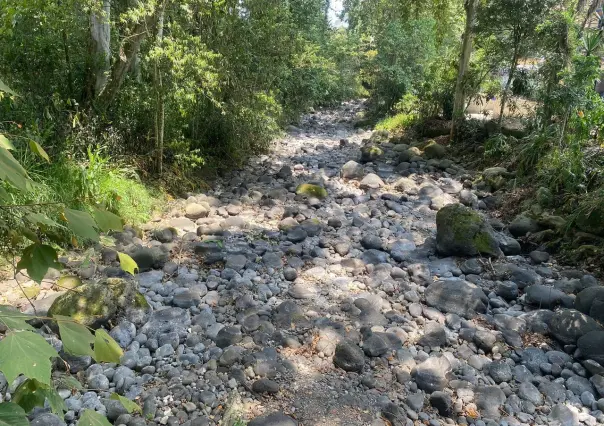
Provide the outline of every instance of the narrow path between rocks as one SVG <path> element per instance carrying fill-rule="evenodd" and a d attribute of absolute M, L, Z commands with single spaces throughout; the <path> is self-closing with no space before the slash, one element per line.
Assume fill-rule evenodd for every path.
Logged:
<path fill-rule="evenodd" d="M 592 276 L 559 268 L 544 251 L 523 255 L 521 245 L 514 237 L 530 231 L 531 223 L 516 222 L 511 230 L 496 220 L 481 219 L 477 209 L 487 207 L 488 192 L 472 190 L 472 174 L 450 157 L 445 147 L 422 143 L 415 147 L 389 142 L 387 135 L 354 129 L 354 117 L 363 105 L 353 102 L 308 116 L 266 155 L 251 159 L 248 166 L 216 184 L 212 192 L 176 201 L 169 216 L 149 224 L 146 247 L 128 231 L 115 235 L 120 248 L 132 254 L 143 271 L 136 278 L 153 311 L 148 317 L 123 320 L 110 333 L 126 350 L 120 366 L 85 366 L 82 373 L 90 388 L 102 389 L 69 398 L 74 417 L 82 407 L 105 411 L 115 425 L 229 425 L 272 426 L 460 424 L 490 425 L 577 424 L 604 424 L 604 368 L 604 332 L 597 320 L 603 320 L 604 295 L 599 282 Z M 142 402 L 144 417 L 130 415 L 99 398 L 107 387 Z M 120 273 L 108 263 L 99 270 L 107 276 Z M 505 171 L 489 170 L 485 174 L 503 177 Z M 436 220 L 439 209 L 439 235 L 437 240 Z"/>

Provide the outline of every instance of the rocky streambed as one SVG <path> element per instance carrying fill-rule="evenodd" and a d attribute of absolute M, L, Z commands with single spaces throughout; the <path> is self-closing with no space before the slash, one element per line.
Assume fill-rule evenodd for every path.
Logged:
<path fill-rule="evenodd" d="M 89 357 L 65 357 L 70 370 L 86 389 L 75 392 L 61 391 L 69 410 L 63 421 L 43 408 L 32 413 L 32 425 L 73 425 L 86 407 L 104 413 L 114 425 L 236 425 L 265 426 L 314 425 L 580 425 L 604 425 L 604 288 L 592 274 L 560 267 L 544 250 L 525 251 L 518 238 L 545 232 L 549 226 L 522 215 L 508 225 L 488 216 L 495 189 L 509 173 L 499 167 L 474 173 L 450 156 L 448 148 L 427 140 L 408 145 L 383 133 L 354 129 L 354 116 L 363 106 L 353 101 L 338 108 L 308 115 L 268 155 L 250 159 L 249 165 L 217 183 L 210 192 L 175 201 L 169 214 L 148 224 L 143 233 L 130 229 L 114 235 L 117 250 L 128 252 L 141 267 L 132 284 L 118 266 L 116 250 L 106 248 L 96 254 L 91 265 L 63 259 L 70 270 L 84 278 L 84 289 L 113 282 L 110 294 L 105 290 L 100 314 L 93 302 L 82 315 L 97 319 L 126 351 L 119 364 L 97 364 Z M 48 311 L 61 313 L 74 308 L 61 294 L 70 281 L 50 273 L 34 303 L 41 315 Z M 143 414 L 129 414 L 119 402 L 107 398 L 114 391 L 140 403 Z M 17 386 L 3 382 L 3 394 L 7 399 Z M 9 296 L 17 281 L 2 283 Z M 27 276 L 16 278 L 28 288 Z"/>

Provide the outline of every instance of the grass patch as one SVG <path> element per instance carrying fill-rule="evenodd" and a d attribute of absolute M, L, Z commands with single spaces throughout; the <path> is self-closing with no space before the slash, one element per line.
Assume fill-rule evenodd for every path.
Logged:
<path fill-rule="evenodd" d="M 413 114 L 401 113 L 385 118 L 377 123 L 375 127 L 376 130 L 386 130 L 390 132 L 402 131 L 414 125 L 417 121 L 417 115 Z"/>

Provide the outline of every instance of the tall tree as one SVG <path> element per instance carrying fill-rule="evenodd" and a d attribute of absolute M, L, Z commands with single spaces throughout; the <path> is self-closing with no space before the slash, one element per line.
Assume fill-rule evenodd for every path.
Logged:
<path fill-rule="evenodd" d="M 465 29 L 463 34 L 461 50 L 454 96 L 453 117 L 453 121 L 451 129 L 451 139 L 454 140 L 456 136 L 456 132 L 459 124 L 463 119 L 465 108 L 465 79 L 469 64 L 472 52 L 473 32 L 473 28 L 476 16 L 476 12 L 478 4 L 478 0 L 465 0 L 464 6 L 466 17 Z"/>
<path fill-rule="evenodd" d="M 92 42 L 92 57 L 94 80 L 94 93 L 97 94 L 101 93 L 108 81 L 110 68 L 111 50 L 111 27 L 110 23 L 111 11 L 111 0 L 104 0 L 98 6 L 98 8 L 93 8 L 90 14 L 90 26 Z"/>

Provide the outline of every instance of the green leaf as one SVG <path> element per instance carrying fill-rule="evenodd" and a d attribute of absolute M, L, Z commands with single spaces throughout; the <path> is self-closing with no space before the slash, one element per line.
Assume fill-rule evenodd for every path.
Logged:
<path fill-rule="evenodd" d="M 8 138 L 6 138 L 6 136 L 2 134 L 0 134 L 0 147 L 5 149 L 8 150 L 13 150 L 15 149 L 14 146 Z"/>
<path fill-rule="evenodd" d="M 94 228 L 96 224 L 90 215 L 86 212 L 65 208 L 65 217 L 68 223 L 70 230 L 76 235 L 85 239 L 93 240 L 95 242 L 99 240 L 99 236 L 97 232 Z"/>
<path fill-rule="evenodd" d="M 25 170 L 6 148 L 0 147 L 0 179 L 4 180 L 9 182 L 22 191 L 26 191 L 29 179 Z"/>
<path fill-rule="evenodd" d="M 141 407 L 138 404 L 131 400 L 116 393 L 112 393 L 110 397 L 110 399 L 119 401 L 129 413 L 133 413 L 134 412 L 138 413 L 142 413 Z"/>
<path fill-rule="evenodd" d="M 12 401 L 22 407 L 26 412 L 30 412 L 35 406 L 44 407 L 45 400 L 48 400 L 50 406 L 53 413 L 62 416 L 67 410 L 64 402 L 56 390 L 34 379 L 27 379 L 18 387 L 13 395 Z"/>
<path fill-rule="evenodd" d="M 31 325 L 26 322 L 26 320 L 33 319 L 34 317 L 22 313 L 14 307 L 8 306 L 0 306 L 0 322 L 4 323 L 8 329 L 15 330 L 25 330 L 36 331 Z"/>
<path fill-rule="evenodd" d="M 62 375 L 57 377 L 53 380 L 54 386 L 57 389 L 80 390 L 84 390 L 82 385 L 74 376 Z"/>
<path fill-rule="evenodd" d="M 80 356 L 89 356 L 94 357 L 94 353 L 91 346 L 94 342 L 95 339 L 91 332 L 83 325 L 75 322 L 73 318 L 65 316 L 56 315 L 52 318 L 56 319 L 59 327 L 60 336 L 64 346 L 64 350 L 71 355 Z"/>
<path fill-rule="evenodd" d="M 45 215 L 41 213 L 31 213 L 27 215 L 24 218 L 33 224 L 41 224 L 49 226 L 60 226 L 58 223 L 49 218 Z"/>
<path fill-rule="evenodd" d="M 118 255 L 121 269 L 133 275 L 139 270 L 137 263 L 128 255 L 124 253 L 118 251 Z"/>
<path fill-rule="evenodd" d="M 7 202 L 10 198 L 9 194 L 0 184 L 0 200 L 7 200 Z"/>
<path fill-rule="evenodd" d="M 81 415 L 79 420 L 76 426 L 113 426 L 109 422 L 106 417 L 100 414 L 93 410 L 85 409 Z"/>
<path fill-rule="evenodd" d="M 1 79 L 0 81 L 0 91 L 8 93 L 15 96 L 18 96 L 18 94 L 7 86 Z"/>
<path fill-rule="evenodd" d="M 23 226 L 18 226 L 17 228 L 17 232 L 31 241 L 35 243 L 40 243 L 40 241 L 37 234 L 30 229 Z"/>
<path fill-rule="evenodd" d="M 98 362 L 108 362 L 119 363 L 120 359 L 123 354 L 121 347 L 118 344 L 104 329 L 99 329 L 95 331 L 94 350 L 94 359 Z"/>
<path fill-rule="evenodd" d="M 48 401 L 51 408 L 52 412 L 62 417 L 67 410 L 67 408 L 62 398 L 59 394 L 55 389 L 49 387 L 46 391 L 46 398 Z"/>
<path fill-rule="evenodd" d="M 48 155 L 41 145 L 35 141 L 30 139 L 29 142 L 29 146 L 31 151 L 35 153 L 49 163 L 50 163 L 50 159 Z"/>
<path fill-rule="evenodd" d="M 45 384 L 50 385 L 51 367 L 50 358 L 57 357 L 58 353 L 42 336 L 30 331 L 22 331 L 18 332 L 9 332 L 0 343 L 0 369 L 4 374 L 8 382 L 11 383 L 21 374 Z"/>
<path fill-rule="evenodd" d="M 122 231 L 123 227 L 122 219 L 118 216 L 110 212 L 103 210 L 93 208 L 93 214 L 99 229 L 104 232 L 107 232 L 111 230 Z"/>
<path fill-rule="evenodd" d="M 58 257 L 56 251 L 51 246 L 35 243 L 24 249 L 22 256 L 17 265 L 17 269 L 20 270 L 26 269 L 30 278 L 39 283 L 41 282 L 49 268 L 61 269 L 62 265 L 58 261 Z"/>
<path fill-rule="evenodd" d="M 27 418 L 24 410 L 18 405 L 12 402 L 5 402 L 0 404 L 0 426 L 29 426 L 29 422 Z"/>

